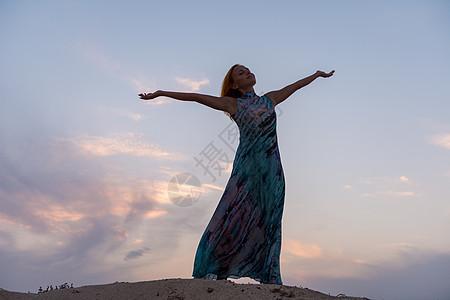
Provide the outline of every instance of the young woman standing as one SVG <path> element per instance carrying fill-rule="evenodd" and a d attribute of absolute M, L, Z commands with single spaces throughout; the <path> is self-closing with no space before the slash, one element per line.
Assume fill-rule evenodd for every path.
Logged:
<path fill-rule="evenodd" d="M 260 97 L 254 92 L 255 76 L 247 67 L 236 64 L 229 70 L 223 82 L 221 97 L 199 94 L 162 91 L 139 94 L 141 99 L 148 100 L 163 96 L 185 101 L 195 101 L 217 110 L 224 111 L 235 121 L 239 129 L 240 139 L 229 181 L 214 213 L 200 240 L 195 257 L 193 273 L 193 278 L 219 279 L 249 277 L 262 283 L 282 284 L 280 272 L 281 226 L 285 194 L 285 181 L 277 142 L 275 106 L 281 103 L 296 91 L 320 77 L 326 78 L 332 76 L 334 71 L 327 73 L 319 71 L 279 90 L 270 92 Z"/>

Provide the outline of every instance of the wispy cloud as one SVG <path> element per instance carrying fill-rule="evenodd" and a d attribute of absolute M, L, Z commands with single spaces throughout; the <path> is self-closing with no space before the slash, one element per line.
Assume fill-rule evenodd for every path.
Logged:
<path fill-rule="evenodd" d="M 403 199 L 416 196 L 419 194 L 416 189 L 418 184 L 414 182 L 411 178 L 405 175 L 399 175 L 401 176 L 392 177 L 384 176 L 360 179 L 355 183 L 360 196 L 370 198 L 377 198 L 381 197 L 394 198 L 401 198 Z M 353 185 L 343 185 L 342 188 L 351 191 L 356 190 L 356 187 Z"/>
<path fill-rule="evenodd" d="M 183 78 L 177 77 L 175 79 L 177 83 L 181 84 L 182 88 L 181 89 L 185 92 L 198 92 L 201 88 L 201 86 L 206 85 L 210 83 L 209 79 L 205 79 L 198 81 L 187 78 Z M 176 101 L 167 97 L 160 97 L 154 99 L 148 100 L 144 102 L 149 105 L 155 106 L 173 102 Z M 146 91 L 153 92 L 156 90 L 142 89 L 142 91 Z"/>
<path fill-rule="evenodd" d="M 79 42 L 75 49 L 80 56 L 93 63 L 110 75 L 121 80 L 130 86 L 134 90 L 136 94 L 143 93 L 155 92 L 157 90 L 156 83 L 139 74 L 135 74 L 131 75 L 129 71 L 118 61 L 106 54 L 106 51 L 101 49 L 101 47 L 85 42 Z M 175 81 L 183 87 L 186 92 L 196 92 L 200 90 L 202 86 L 209 84 L 210 80 L 206 78 L 199 80 L 194 80 L 189 78 L 175 77 Z M 145 104 L 155 106 L 174 102 L 171 99 L 164 97 L 160 97 L 155 99 L 145 101 Z M 140 118 L 133 114 L 133 118 Z"/>
<path fill-rule="evenodd" d="M 406 249 L 409 251 L 418 251 L 418 249 L 417 245 L 409 242 L 399 242 L 395 243 L 389 243 L 384 245 L 385 247 L 394 249 L 398 249 L 403 250 L 401 249 Z"/>
<path fill-rule="evenodd" d="M 411 182 L 410 178 L 409 178 L 405 176 L 401 176 L 397 179 L 401 182 L 406 183 L 411 183 Z"/>
<path fill-rule="evenodd" d="M 436 121 L 431 119 L 426 118 L 422 118 L 418 120 L 423 127 L 436 131 L 445 132 L 450 131 L 450 125 L 445 123 L 439 122 Z"/>
<path fill-rule="evenodd" d="M 446 253 L 423 252 L 412 249 L 403 248 L 394 253 L 391 258 L 378 261 L 359 259 L 348 261 L 327 261 L 323 263 L 314 260 L 314 266 L 310 266 L 305 270 L 304 261 L 296 262 L 292 269 L 301 269 L 306 275 L 296 277 L 304 278 L 319 290 L 324 290 L 333 294 L 343 293 L 364 296 L 374 299 L 413 299 L 444 298 L 449 294 L 448 277 L 442 275 L 448 273 L 450 262 L 450 255 Z M 425 290 L 423 282 L 429 282 Z M 383 290 L 378 287 L 389 287 Z"/>
<path fill-rule="evenodd" d="M 4 208 L 0 215 L 2 220 L 26 228 L 35 232 L 49 232 L 57 234 L 71 234 L 90 229 L 86 225 L 95 220 L 104 218 L 108 216 L 118 220 L 142 220 L 161 217 L 167 213 L 164 204 L 169 203 L 163 191 L 153 190 L 151 182 L 147 182 L 145 186 L 141 187 L 142 181 L 138 180 L 111 179 L 91 182 L 82 182 L 73 175 L 72 183 L 67 183 L 63 186 L 56 186 L 48 192 L 38 190 L 25 186 L 15 191 L 7 191 L 4 187 L 0 187 L 0 195 L 4 200 L 2 205 L 10 205 L 10 210 Z M 12 211 L 12 203 L 20 203 L 20 206 L 16 205 Z M 65 199 L 60 197 L 65 194 Z"/>
<path fill-rule="evenodd" d="M 343 189 L 351 191 L 355 189 L 350 185 L 343 185 L 342 187 Z"/>
<path fill-rule="evenodd" d="M 124 259 L 126 261 L 127 261 L 138 258 L 142 256 L 146 253 L 150 252 L 150 249 L 146 247 L 144 247 L 141 249 L 128 252 Z"/>
<path fill-rule="evenodd" d="M 97 112 L 102 115 L 110 115 L 112 114 L 118 116 L 127 118 L 137 122 L 145 119 L 145 115 L 135 112 L 129 110 L 125 108 L 120 108 L 118 107 L 114 108 L 102 106 L 97 107 Z"/>
<path fill-rule="evenodd" d="M 139 121 L 144 119 L 145 117 L 144 115 L 137 113 L 125 110 L 117 109 L 112 111 L 118 115 L 126 117 L 131 119 L 135 121 Z"/>
<path fill-rule="evenodd" d="M 450 124 L 434 121 L 436 120 L 422 118 L 424 119 L 419 119 L 422 126 L 435 132 L 435 133 L 430 135 L 427 140 L 428 143 L 435 146 L 442 147 L 446 149 L 450 150 Z"/>
<path fill-rule="evenodd" d="M 394 191 L 389 190 L 385 191 L 378 191 L 366 193 L 361 194 L 361 196 L 366 197 L 373 198 L 385 196 L 404 197 L 410 197 L 415 196 L 415 193 L 412 191 Z"/>
<path fill-rule="evenodd" d="M 0 263 L 5 269 L 9 265 L 8 261 L 15 260 L 14 266 L 10 266 L 11 273 L 7 276 L 22 276 L 30 271 L 30 267 L 51 269 L 54 274 L 63 269 L 79 276 L 102 273 L 102 277 L 107 276 L 111 269 L 119 270 L 133 264 L 142 259 L 156 259 L 145 255 L 151 247 L 157 248 L 151 253 L 160 257 L 178 248 L 178 242 L 184 231 L 178 228 L 179 224 L 170 219 L 177 218 L 183 221 L 183 216 L 176 206 L 169 201 L 167 194 L 167 184 L 156 170 L 150 172 L 155 179 L 135 177 L 126 170 L 117 171 L 112 158 L 107 160 L 91 155 L 77 155 L 78 148 L 71 143 L 57 139 L 40 140 L 38 145 L 30 139 L 25 142 L 27 146 L 9 150 L 6 142 L 0 151 Z M 56 280 L 35 274 L 36 280 Z M 165 226 L 153 226 L 164 219 Z M 130 151 L 116 151 L 124 154 Z M 139 168 L 135 164 L 133 172 Z M 192 213 L 201 214 L 201 210 Z M 90 281 L 95 282 L 95 275 Z"/>
<path fill-rule="evenodd" d="M 185 78 L 175 77 L 176 81 L 181 84 L 187 89 L 185 90 L 191 92 L 195 92 L 199 91 L 202 85 L 206 85 L 210 83 L 209 79 L 205 79 L 198 81 L 187 78 Z"/>
<path fill-rule="evenodd" d="M 123 76 L 122 78 L 128 82 L 133 87 L 135 91 L 139 93 L 144 92 L 151 92 L 155 90 L 154 86 L 155 84 L 147 79 L 143 78 L 138 79 L 138 78 L 132 76 L 126 75 L 121 75 Z"/>
<path fill-rule="evenodd" d="M 224 187 L 219 186 L 211 184 L 203 184 L 202 186 L 208 191 L 207 193 L 214 191 L 218 191 L 222 192 L 224 189 Z"/>
<path fill-rule="evenodd" d="M 404 175 L 393 177 L 384 176 L 368 178 L 357 180 L 361 184 L 368 185 L 389 186 L 398 185 L 399 183 L 404 184 L 408 184 L 412 183 L 412 180 L 408 177 Z"/>
<path fill-rule="evenodd" d="M 313 259 L 318 258 L 322 256 L 322 250 L 318 245 L 305 243 L 292 239 L 288 239 L 283 242 L 283 252 L 292 254 L 296 256 L 304 258 Z"/>
<path fill-rule="evenodd" d="M 156 106 L 165 104 L 174 102 L 176 100 L 169 99 L 171 98 L 164 97 L 161 97 L 157 98 L 149 100 L 145 100 L 144 104 L 145 103 L 147 105 Z"/>
<path fill-rule="evenodd" d="M 90 155 L 99 156 L 110 156 L 120 154 L 124 154 L 143 157 L 151 157 L 159 159 L 180 160 L 185 159 L 185 155 L 168 152 L 161 150 L 159 146 L 156 144 L 145 141 L 142 134 L 137 134 L 130 132 L 121 132 L 117 133 L 114 133 L 108 136 L 97 136 L 85 134 L 74 138 L 59 138 L 59 140 L 69 142 L 76 146 L 82 152 Z"/>
<path fill-rule="evenodd" d="M 446 149 L 450 150 L 450 134 L 435 134 L 437 135 L 433 135 L 430 139 L 430 143 L 433 145 L 445 148 Z"/>
<path fill-rule="evenodd" d="M 22 228 L 27 236 L 31 234 L 39 235 L 52 233 L 57 238 L 73 235 L 81 237 L 99 230 L 117 240 L 116 237 L 126 237 L 133 224 L 166 216 L 173 205 L 167 197 L 167 183 L 155 169 L 150 173 L 153 178 L 136 178 L 125 170 L 117 171 L 118 166 L 114 165 L 115 159 L 104 160 L 95 157 L 100 156 L 120 154 L 157 158 L 179 159 L 181 156 L 162 151 L 138 135 L 126 133 L 110 137 L 102 137 L 85 135 L 77 138 L 56 138 L 36 141 L 27 140 L 23 148 L 11 150 L 5 145 L 0 152 L 0 223 L 15 228 Z M 135 162 L 133 170 L 138 171 L 139 162 Z M 67 238 L 58 241 L 67 245 Z"/>

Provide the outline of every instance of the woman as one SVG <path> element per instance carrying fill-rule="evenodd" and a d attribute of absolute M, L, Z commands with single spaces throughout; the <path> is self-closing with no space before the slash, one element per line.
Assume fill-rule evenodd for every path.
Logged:
<path fill-rule="evenodd" d="M 319 77 L 330 77 L 335 72 L 326 73 L 321 71 L 276 91 L 270 92 L 261 97 L 255 94 L 253 86 L 257 83 L 255 77 L 247 67 L 236 64 L 229 70 L 223 82 L 221 97 L 199 94 L 162 91 L 139 94 L 141 99 L 148 100 L 163 96 L 185 101 L 195 101 L 217 110 L 225 111 L 236 122 L 240 133 L 240 140 L 233 164 L 232 173 L 219 203 L 200 241 L 195 258 L 193 274 L 193 278 L 219 279 L 249 277 L 263 283 L 282 284 L 280 272 L 281 226 L 285 192 L 285 181 L 277 142 L 275 106 L 282 102 L 297 90 L 309 84 Z"/>

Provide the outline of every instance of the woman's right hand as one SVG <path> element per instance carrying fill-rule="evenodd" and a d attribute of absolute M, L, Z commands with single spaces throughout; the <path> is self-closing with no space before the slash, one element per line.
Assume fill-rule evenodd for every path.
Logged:
<path fill-rule="evenodd" d="M 141 98 L 139 99 L 146 100 L 150 100 L 155 98 L 159 96 L 161 96 L 161 91 L 159 90 L 153 93 L 142 93 L 138 95 Z"/>

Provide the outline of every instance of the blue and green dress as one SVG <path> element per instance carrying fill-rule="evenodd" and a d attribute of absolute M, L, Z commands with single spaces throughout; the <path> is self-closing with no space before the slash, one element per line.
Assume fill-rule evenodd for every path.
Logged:
<path fill-rule="evenodd" d="M 253 92 L 249 92 L 237 99 L 238 110 L 231 116 L 238 126 L 240 135 L 239 145 L 234 159 L 232 171 L 224 192 L 212 217 L 200 240 L 195 257 L 193 273 L 193 278 L 215 279 L 219 276 L 232 278 L 249 277 L 262 283 L 282 284 L 280 272 L 281 232 L 285 193 L 285 181 L 277 142 L 276 123 L 276 112 L 269 98 L 265 96 L 260 97 Z"/>

